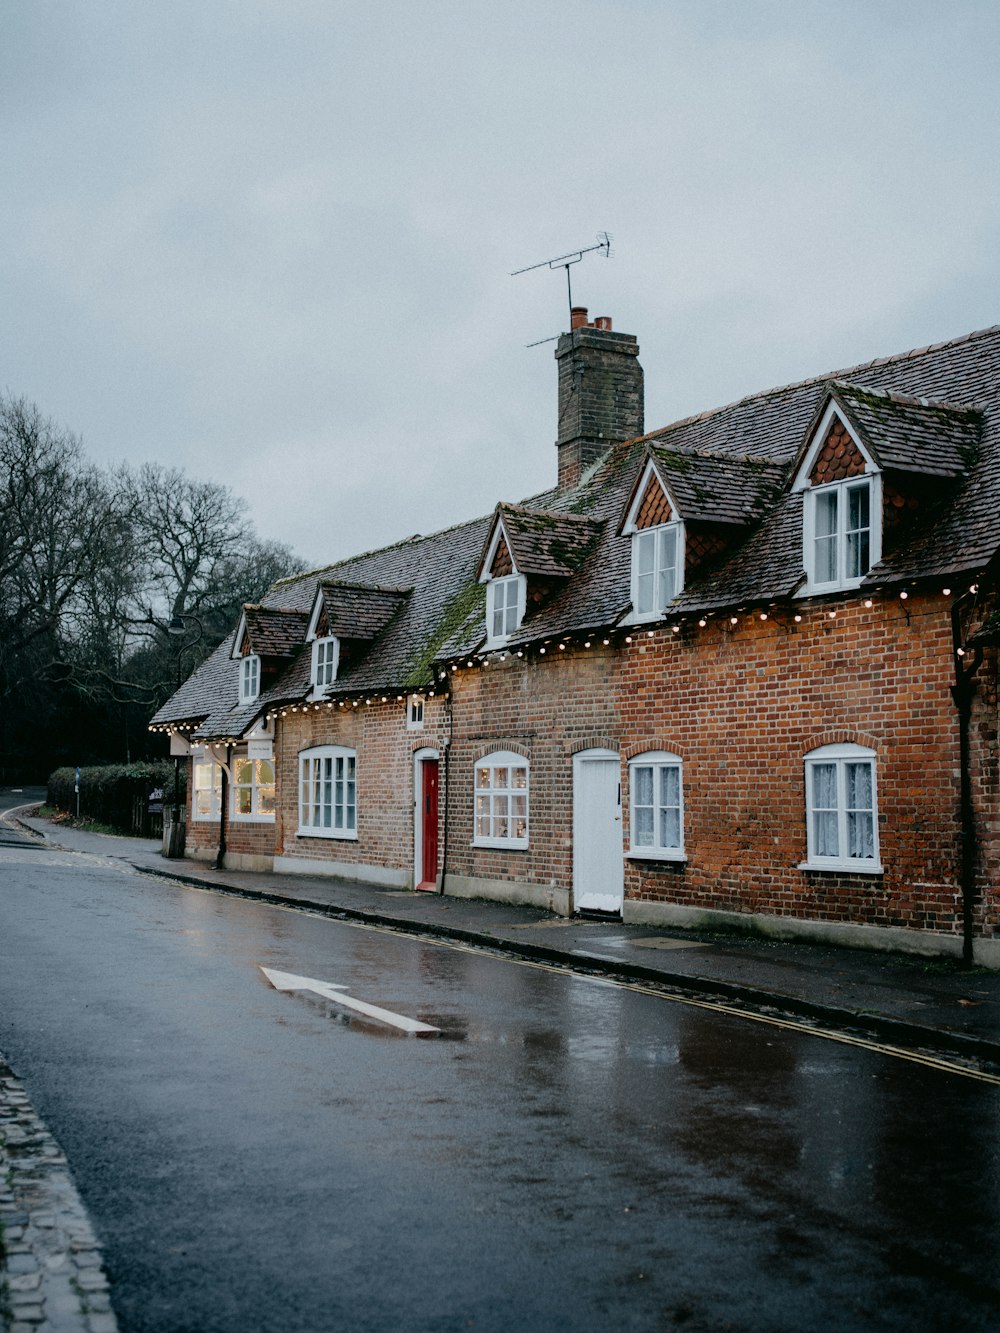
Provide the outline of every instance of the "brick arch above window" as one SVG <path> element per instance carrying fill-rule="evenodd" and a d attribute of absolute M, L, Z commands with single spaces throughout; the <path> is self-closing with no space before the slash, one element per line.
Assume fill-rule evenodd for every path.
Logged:
<path fill-rule="evenodd" d="M 647 737 L 638 742 L 627 747 L 623 752 L 626 760 L 630 761 L 637 756 L 651 752 L 665 752 L 675 755 L 682 760 L 686 757 L 684 745 L 675 738 L 663 735 Z"/>
<path fill-rule="evenodd" d="M 504 737 L 481 743 L 474 753 L 474 762 L 484 759 L 495 753 L 510 751 L 527 760 L 531 761 L 531 745 L 519 737 Z"/>
<path fill-rule="evenodd" d="M 566 754 L 572 756 L 588 750 L 601 750 L 620 751 L 620 743 L 618 739 L 603 735 L 593 735 L 576 741 L 567 749 Z"/>
<path fill-rule="evenodd" d="M 832 728 L 820 732 L 816 732 L 803 738 L 801 745 L 801 754 L 807 754 L 826 745 L 837 744 L 853 744 L 870 749 L 880 756 L 883 751 L 883 743 L 881 739 L 869 733 L 849 728 Z"/>

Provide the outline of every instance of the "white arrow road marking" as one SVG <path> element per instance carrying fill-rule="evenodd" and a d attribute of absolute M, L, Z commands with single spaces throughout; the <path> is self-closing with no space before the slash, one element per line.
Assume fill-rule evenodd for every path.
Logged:
<path fill-rule="evenodd" d="M 309 990 L 335 1003 L 356 1011 L 376 1020 L 401 1029 L 409 1033 L 425 1033 L 441 1031 L 435 1027 L 354 998 L 342 993 L 347 987 L 262 967 L 262 971 L 270 983 L 279 991 Z"/>

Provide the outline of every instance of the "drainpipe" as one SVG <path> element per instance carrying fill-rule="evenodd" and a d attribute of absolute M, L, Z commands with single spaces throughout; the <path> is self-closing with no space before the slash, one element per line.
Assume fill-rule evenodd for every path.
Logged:
<path fill-rule="evenodd" d="M 970 764 L 970 728 L 975 687 L 974 678 L 983 658 L 982 649 L 978 646 L 970 653 L 964 648 L 960 617 L 961 605 L 969 600 L 968 596 L 956 600 L 951 609 L 951 617 L 955 682 L 951 688 L 951 694 L 958 714 L 960 773 L 960 806 L 959 813 L 961 854 L 960 883 L 962 898 L 963 966 L 971 966 L 974 960 L 973 934 L 978 852 Z"/>
<path fill-rule="evenodd" d="M 226 762 L 221 767 L 220 812 L 220 827 L 218 851 L 215 866 L 216 870 L 223 870 L 227 847 L 226 837 L 227 833 L 227 821 L 229 774 L 232 752 L 232 745 L 226 745 Z"/>
<path fill-rule="evenodd" d="M 440 895 L 444 896 L 447 871 L 450 793 L 450 758 L 454 725 L 454 694 L 450 692 L 448 700 L 449 735 L 443 746 L 444 752 L 444 816 L 442 834 L 442 862 Z"/>

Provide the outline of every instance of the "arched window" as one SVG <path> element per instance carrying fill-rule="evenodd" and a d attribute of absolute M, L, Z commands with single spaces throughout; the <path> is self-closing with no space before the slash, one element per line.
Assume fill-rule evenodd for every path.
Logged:
<path fill-rule="evenodd" d="M 326 746 L 299 752 L 299 835 L 345 839 L 357 839 L 356 751 L 344 747 Z"/>
<path fill-rule="evenodd" d="M 630 841 L 629 856 L 673 860 L 684 860 L 682 760 L 677 754 L 660 751 L 651 751 L 635 756 L 629 763 L 630 811 Z"/>
<path fill-rule="evenodd" d="M 474 845 L 501 848 L 528 847 L 528 813 L 529 761 L 524 756 L 508 751 L 497 751 L 477 761 L 474 772 Z"/>
<path fill-rule="evenodd" d="M 854 744 L 843 743 L 818 747 L 805 756 L 805 775 L 807 822 L 807 859 L 803 868 L 878 872 L 882 870 L 879 861 L 876 767 L 876 756 L 874 750 Z"/>

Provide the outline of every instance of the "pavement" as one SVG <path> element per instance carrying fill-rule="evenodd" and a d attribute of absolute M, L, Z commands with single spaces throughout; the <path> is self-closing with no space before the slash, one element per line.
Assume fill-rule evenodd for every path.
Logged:
<path fill-rule="evenodd" d="M 557 917 L 538 909 L 424 893 L 393 890 L 332 877 L 217 870 L 208 862 L 165 859 L 158 841 L 104 835 L 61 825 L 23 810 L 15 813 L 19 823 L 56 848 L 125 861 L 137 871 L 198 888 L 476 947 L 583 973 L 672 992 L 683 998 L 711 1000 L 756 1017 L 787 1018 L 806 1026 L 875 1040 L 898 1048 L 939 1053 L 970 1064 L 1000 1070 L 1000 972 L 912 955 L 775 941 L 748 934 L 682 931 L 625 925 L 619 921 Z"/>

